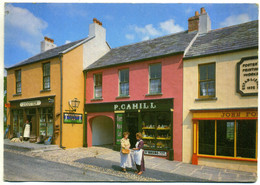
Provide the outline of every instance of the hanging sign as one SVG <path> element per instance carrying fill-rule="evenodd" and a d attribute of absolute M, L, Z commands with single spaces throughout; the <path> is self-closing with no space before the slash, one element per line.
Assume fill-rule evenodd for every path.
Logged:
<path fill-rule="evenodd" d="M 20 102 L 20 107 L 24 107 L 37 106 L 41 105 L 41 101 L 39 100 L 33 100 L 35 101 L 30 101 Z"/>
<path fill-rule="evenodd" d="M 82 114 L 72 113 L 64 113 L 64 121 L 63 119 L 64 123 L 80 123 L 78 124 L 82 123 Z"/>
<path fill-rule="evenodd" d="M 258 93 L 258 57 L 256 56 L 252 57 L 248 57 L 242 58 L 240 62 L 237 65 L 237 92 L 241 94 L 243 96 L 256 96 Z"/>
<path fill-rule="evenodd" d="M 122 138 L 123 124 L 123 114 L 116 114 L 116 144 L 120 144 L 120 142 Z"/>

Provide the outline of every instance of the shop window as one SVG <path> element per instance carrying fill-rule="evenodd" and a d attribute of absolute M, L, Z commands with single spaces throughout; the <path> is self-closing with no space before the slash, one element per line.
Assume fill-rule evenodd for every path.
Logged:
<path fill-rule="evenodd" d="M 48 136 L 52 136 L 53 134 L 53 109 L 51 108 L 41 108 L 39 112 L 40 112 L 40 119 L 39 123 L 40 121 L 39 131 L 39 135 Z"/>
<path fill-rule="evenodd" d="M 122 69 L 124 70 L 120 70 L 119 73 L 119 92 L 120 96 L 128 96 L 129 94 L 129 69 Z"/>
<path fill-rule="evenodd" d="M 234 121 L 217 120 L 217 155 L 222 156 L 234 156 L 234 125 L 235 127 Z"/>
<path fill-rule="evenodd" d="M 254 120 L 238 120 L 237 123 L 236 127 L 237 147 L 237 157 L 252 158 L 256 158 L 256 121 Z"/>
<path fill-rule="evenodd" d="M 22 136 L 23 130 L 24 121 L 23 118 L 23 111 L 21 110 L 13 110 L 13 132 L 15 136 L 18 136 L 16 137 Z"/>
<path fill-rule="evenodd" d="M 199 153 L 201 154 L 214 155 L 215 141 L 215 121 L 213 120 L 200 120 L 199 123 Z"/>
<path fill-rule="evenodd" d="M 21 70 L 17 70 L 15 71 L 16 83 L 16 94 L 21 94 Z"/>
<path fill-rule="evenodd" d="M 102 98 L 102 74 L 94 74 L 94 98 Z"/>
<path fill-rule="evenodd" d="M 215 97 L 215 63 L 210 63 L 212 64 L 205 64 L 199 65 L 199 97 Z"/>
<path fill-rule="evenodd" d="M 149 86 L 150 88 L 149 93 L 152 94 L 156 94 L 161 93 L 161 63 L 156 63 L 158 64 L 151 64 L 149 67 L 149 79 L 150 77 L 149 82 L 150 83 Z"/>
<path fill-rule="evenodd" d="M 43 89 L 45 90 L 50 89 L 50 63 L 44 63 L 43 66 Z"/>

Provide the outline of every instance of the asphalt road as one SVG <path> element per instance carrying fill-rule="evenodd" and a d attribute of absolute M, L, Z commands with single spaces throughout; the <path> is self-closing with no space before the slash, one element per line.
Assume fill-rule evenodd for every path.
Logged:
<path fill-rule="evenodd" d="M 86 170 L 67 165 L 53 162 L 47 161 L 43 159 L 35 157 L 30 157 L 10 152 L 4 151 L 4 180 L 7 181 L 128 181 L 129 179 L 124 178 L 106 174 L 94 172 L 89 170 Z"/>

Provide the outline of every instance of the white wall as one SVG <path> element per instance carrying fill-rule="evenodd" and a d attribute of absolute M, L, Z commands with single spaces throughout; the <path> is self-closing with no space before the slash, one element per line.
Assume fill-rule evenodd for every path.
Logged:
<path fill-rule="evenodd" d="M 94 118 L 94 120 L 92 122 L 92 146 L 97 145 L 112 144 L 113 142 L 113 123 L 112 119 L 105 116 L 101 116 Z"/>

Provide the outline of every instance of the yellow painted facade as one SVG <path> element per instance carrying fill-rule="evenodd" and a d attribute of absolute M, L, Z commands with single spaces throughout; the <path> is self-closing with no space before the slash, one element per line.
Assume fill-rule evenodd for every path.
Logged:
<path fill-rule="evenodd" d="M 60 111 L 60 89 L 61 85 L 60 80 L 60 61 L 58 57 L 53 58 L 48 60 L 41 61 L 26 65 L 16 68 L 9 69 L 7 72 L 7 102 L 14 100 L 36 98 L 45 97 L 55 95 L 55 125 L 60 125 L 60 120 L 62 117 L 65 110 L 69 110 L 69 106 L 68 101 L 76 98 L 80 100 L 80 104 L 76 112 L 83 114 L 84 104 L 84 85 L 83 62 L 83 46 L 81 45 L 79 46 L 64 54 L 63 53 L 62 62 L 63 84 L 62 113 Z M 66 148 L 83 147 L 83 120 L 81 124 L 77 124 L 67 123 L 62 125 L 62 146 Z M 43 88 L 43 75 L 42 64 L 50 61 L 50 91 L 42 92 Z M 21 81 L 22 91 L 21 95 L 15 96 L 16 91 L 15 74 L 15 70 L 18 70 L 21 69 Z M 56 135 L 54 140 L 54 144 L 60 145 L 60 133 Z M 10 124 L 10 107 L 7 110 L 7 124 Z"/>
<path fill-rule="evenodd" d="M 194 131 L 192 118 L 200 118 L 206 117 L 210 118 L 219 117 L 237 116 L 233 114 L 224 114 L 221 111 L 217 113 L 209 112 L 192 114 L 191 109 L 201 109 L 205 110 L 210 109 L 222 109 L 239 108 L 258 107 L 258 96 L 242 96 L 236 92 L 236 65 L 243 57 L 258 56 L 258 49 L 248 50 L 227 53 L 190 59 L 184 59 L 183 64 L 183 113 L 183 162 L 191 163 L 192 159 L 194 141 L 193 139 Z M 208 100 L 198 100 L 198 91 L 199 93 L 198 80 L 199 74 L 198 69 L 198 65 L 201 64 L 213 63 L 214 61 L 216 64 L 216 76 L 215 80 L 216 84 L 216 99 Z M 235 160 L 237 161 L 219 159 L 203 158 L 199 158 L 198 164 L 223 168 L 232 166 L 232 169 L 248 171 L 254 171 L 256 168 L 256 162 L 251 162 Z M 243 112 L 238 116 L 244 117 L 249 116 L 255 117 L 256 112 L 253 111 L 253 115 Z"/>

